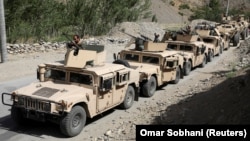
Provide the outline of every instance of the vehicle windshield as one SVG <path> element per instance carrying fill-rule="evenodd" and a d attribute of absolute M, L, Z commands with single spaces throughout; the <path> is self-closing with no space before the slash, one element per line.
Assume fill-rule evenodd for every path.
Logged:
<path fill-rule="evenodd" d="M 143 56 L 142 61 L 144 63 L 157 64 L 159 64 L 159 58 L 157 57 L 147 56 Z"/>
<path fill-rule="evenodd" d="M 71 72 L 66 73 L 66 71 L 59 70 L 53 69 L 47 69 L 45 73 L 45 78 L 49 78 L 54 80 L 67 81 L 68 81 L 67 76 L 66 78 L 66 74 L 69 74 L 69 82 L 83 84 L 88 85 L 92 85 L 93 79 L 91 75 L 87 74 L 83 74 L 79 73 Z"/>
<path fill-rule="evenodd" d="M 139 62 L 139 55 L 133 54 L 124 54 L 123 58 L 124 57 L 123 59 L 125 60 L 132 61 Z"/>
<path fill-rule="evenodd" d="M 180 45 L 180 50 L 185 51 L 193 51 L 193 47 L 188 45 Z"/>
<path fill-rule="evenodd" d="M 54 69 L 48 69 L 45 74 L 45 78 L 50 78 L 56 80 L 65 81 L 66 75 L 65 71 L 58 70 Z"/>
<path fill-rule="evenodd" d="M 168 44 L 167 47 L 168 49 L 177 50 L 177 45 L 175 44 Z"/>
<path fill-rule="evenodd" d="M 214 42 L 214 40 L 213 39 L 205 38 L 202 40 L 206 43 L 208 43 L 213 44 Z"/>
<path fill-rule="evenodd" d="M 70 75 L 70 82 L 83 84 L 88 85 L 92 85 L 92 76 L 88 74 L 82 74 L 71 72 Z"/>

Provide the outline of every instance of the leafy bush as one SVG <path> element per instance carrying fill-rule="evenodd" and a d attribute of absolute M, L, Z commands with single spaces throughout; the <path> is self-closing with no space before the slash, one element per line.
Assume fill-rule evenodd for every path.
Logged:
<path fill-rule="evenodd" d="M 182 4 L 179 6 L 179 10 L 184 9 L 190 9 L 190 8 L 188 4 Z"/>
<path fill-rule="evenodd" d="M 172 6 L 175 6 L 175 2 L 174 1 L 170 1 L 170 3 L 168 3 Z"/>
<path fill-rule="evenodd" d="M 86 34 L 91 35 L 99 35 L 107 33 L 110 29 L 118 23 L 126 21 L 135 21 L 139 19 L 144 17 L 144 13 L 148 18 L 149 14 L 148 10 L 151 4 L 149 0 L 124 0 L 120 1 L 114 0 L 91 0 L 93 1 L 85 0 L 73 0 L 62 2 L 55 0 L 46 0 L 46 2 L 39 0 L 24 0 L 20 1 L 16 0 L 4 0 L 5 7 L 6 25 L 7 42 L 12 43 L 23 41 L 21 42 L 44 39 L 43 40 L 57 39 L 61 39 L 62 33 L 65 32 L 72 34 L 78 34 L 82 36 Z"/>

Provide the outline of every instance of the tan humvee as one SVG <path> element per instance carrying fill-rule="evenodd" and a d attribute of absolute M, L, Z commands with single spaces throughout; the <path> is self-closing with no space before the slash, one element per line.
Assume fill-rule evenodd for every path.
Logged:
<path fill-rule="evenodd" d="M 217 28 L 222 35 L 229 34 L 230 38 L 230 40 L 233 44 L 233 46 L 237 46 L 239 44 L 240 38 L 244 40 L 248 37 L 249 33 L 249 28 L 248 30 L 249 24 L 247 21 L 245 21 L 243 16 L 241 15 L 240 15 L 236 17 L 229 17 L 231 16 L 225 17 L 223 17 L 223 19 L 222 23 L 218 24 L 216 28 Z"/>
<path fill-rule="evenodd" d="M 123 64 L 130 67 L 131 68 L 139 71 L 140 73 L 140 91 L 144 96 L 149 97 L 153 96 L 157 88 L 158 87 L 169 82 L 174 83 L 174 84 L 178 83 L 180 78 L 182 78 L 183 62 L 183 56 L 178 53 L 177 51 L 168 51 L 166 50 L 167 44 L 165 43 L 157 43 L 150 41 L 144 41 L 143 46 L 143 48 L 139 47 L 138 48 L 136 43 L 134 48 L 128 48 L 121 51 L 120 51 L 115 59 L 114 63 Z"/>
<path fill-rule="evenodd" d="M 170 41 L 166 41 L 168 45 L 167 44 L 167 49 L 170 50 L 174 50 L 179 52 L 184 58 L 184 66 L 183 64 L 184 75 L 189 75 L 190 71 L 194 68 L 200 66 L 200 67 L 204 67 L 207 62 L 207 59 L 210 54 L 211 54 L 199 35 L 193 35 L 189 34 L 185 35 L 178 34 L 177 37 L 178 38 L 174 41 L 168 40 Z"/>
<path fill-rule="evenodd" d="M 237 46 L 239 42 L 240 38 L 240 33 L 237 28 L 234 24 L 222 23 L 223 24 L 218 24 L 216 27 L 222 35 L 229 35 L 230 41 L 231 42 L 233 43 L 233 46 Z"/>
<path fill-rule="evenodd" d="M 223 53 L 224 48 L 222 38 L 219 33 L 218 30 L 214 29 L 197 29 L 195 30 L 197 34 L 201 36 L 202 39 L 209 51 L 210 53 L 211 51 L 213 58 L 214 56 L 218 56 Z M 209 60 L 207 61 L 211 62 L 212 57 L 207 59 Z"/>
<path fill-rule="evenodd" d="M 241 26 L 242 30 L 241 35 L 241 39 L 244 40 L 249 36 L 249 27 L 250 25 L 248 21 L 246 20 L 244 15 L 238 15 L 237 17 L 237 21 Z"/>
<path fill-rule="evenodd" d="M 139 96 L 138 90 L 139 86 L 139 71 L 124 66 L 124 65 L 109 63 L 105 63 L 103 60 L 105 56 L 104 46 L 92 45 L 87 45 L 85 49 L 68 49 L 64 62 L 49 63 L 45 63 L 38 66 L 37 74 L 39 81 L 20 88 L 11 93 L 3 93 L 2 95 L 5 100 L 9 94 L 14 102 L 9 104 L 3 101 L 3 104 L 12 106 L 11 113 L 12 118 L 18 123 L 22 123 L 26 119 L 32 119 L 42 121 L 50 120 L 58 123 L 62 133 L 68 136 L 76 136 L 81 132 L 86 122 L 86 118 L 91 118 L 118 105 L 125 109 L 127 109 L 131 107 L 134 101 L 137 101 Z M 86 48 L 90 49 L 92 50 L 87 50 Z"/>

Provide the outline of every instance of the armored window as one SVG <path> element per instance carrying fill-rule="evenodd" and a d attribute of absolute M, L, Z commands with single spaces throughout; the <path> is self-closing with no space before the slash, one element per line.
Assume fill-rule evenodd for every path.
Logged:
<path fill-rule="evenodd" d="M 64 71 L 52 69 L 47 69 L 49 70 L 46 70 L 45 74 L 45 78 L 51 78 L 55 80 L 60 80 L 65 81 L 66 75 L 66 73 Z"/>
<path fill-rule="evenodd" d="M 166 57 L 165 60 L 165 68 L 173 68 L 177 66 L 178 64 L 178 60 L 177 59 L 179 58 L 173 57 Z"/>
<path fill-rule="evenodd" d="M 177 45 L 173 44 L 168 44 L 167 47 L 167 49 L 170 49 L 177 50 Z"/>
<path fill-rule="evenodd" d="M 213 39 L 205 38 L 202 40 L 206 43 L 213 43 L 214 40 Z"/>
<path fill-rule="evenodd" d="M 114 79 L 112 78 L 114 78 L 113 74 L 107 74 L 100 77 L 100 88 L 99 86 L 100 91 L 107 91 L 111 90 L 114 83 L 113 81 Z"/>
<path fill-rule="evenodd" d="M 143 55 L 142 62 L 144 63 L 157 64 L 159 64 L 159 58 L 158 57 L 144 56 Z"/>
<path fill-rule="evenodd" d="M 178 61 L 176 60 L 167 60 L 166 63 L 166 68 L 173 68 L 177 66 L 178 65 Z"/>
<path fill-rule="evenodd" d="M 139 60 L 139 55 L 131 54 L 125 54 L 123 59 L 127 60 L 134 61 L 138 62 Z"/>
<path fill-rule="evenodd" d="M 92 76 L 91 75 L 83 74 L 75 73 L 71 72 L 70 75 L 70 82 L 79 83 L 81 84 L 92 85 Z"/>
<path fill-rule="evenodd" d="M 129 80 L 129 72 L 127 71 L 119 71 L 118 73 L 117 71 L 116 84 L 118 85 L 122 85 L 126 84 Z"/>
<path fill-rule="evenodd" d="M 187 51 L 193 51 L 193 47 L 192 46 L 184 45 L 180 45 L 180 50 Z"/>

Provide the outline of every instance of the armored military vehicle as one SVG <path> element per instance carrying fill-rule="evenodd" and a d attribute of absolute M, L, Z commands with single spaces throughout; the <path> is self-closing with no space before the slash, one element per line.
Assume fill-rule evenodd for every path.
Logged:
<path fill-rule="evenodd" d="M 238 15 L 237 18 L 237 22 L 241 25 L 242 33 L 241 31 L 241 36 L 242 40 L 245 40 L 249 35 L 249 27 L 250 25 L 248 21 L 246 20 L 244 15 L 242 14 L 243 15 Z"/>
<path fill-rule="evenodd" d="M 188 34 L 184 35 L 178 34 L 175 41 L 170 40 L 165 42 L 167 42 L 167 49 L 170 50 L 174 50 L 179 52 L 184 58 L 184 63 L 183 67 L 184 75 L 189 75 L 192 69 L 199 66 L 200 67 L 204 67 L 207 62 L 207 61 L 213 55 L 209 51 L 202 39 L 199 35 Z"/>
<path fill-rule="evenodd" d="M 221 38 L 219 31 L 218 33 L 216 29 L 214 29 L 200 28 L 195 30 L 197 34 L 201 36 L 202 39 L 209 51 L 210 53 L 211 51 L 213 58 L 214 56 L 218 56 L 223 53 L 224 47 L 224 43 L 222 41 L 222 36 Z M 211 61 L 212 57 L 207 61 Z"/>
<path fill-rule="evenodd" d="M 138 90 L 139 86 L 139 71 L 126 67 L 123 65 L 103 62 L 105 61 L 106 52 L 103 45 L 86 45 L 82 49 L 76 48 L 78 49 L 71 48 L 67 50 L 64 61 L 60 62 L 39 64 L 37 72 L 37 77 L 39 81 L 30 84 L 20 88 L 10 93 L 2 93 L 3 104 L 11 106 L 11 117 L 16 123 L 20 124 L 30 119 L 41 121 L 52 121 L 59 124 L 61 132 L 67 136 L 76 136 L 81 132 L 85 125 L 87 118 L 91 118 L 108 110 L 117 106 L 121 106 L 122 108 L 127 109 L 131 107 L 134 101 L 137 101 L 139 96 Z M 6 99 L 10 96 L 13 103 L 8 103 Z"/>
<path fill-rule="evenodd" d="M 140 72 L 140 90 L 141 94 L 147 97 L 152 97 L 159 86 L 168 83 L 172 83 L 176 84 L 183 77 L 182 73 L 183 69 L 183 56 L 176 51 L 166 51 L 167 45 L 166 43 L 157 43 L 152 41 L 148 41 L 136 39 L 136 41 L 140 40 L 142 42 L 135 42 L 134 47 L 130 48 L 126 48 L 122 50 L 116 55 L 114 63 L 123 64 L 128 67 Z"/>
<path fill-rule="evenodd" d="M 248 25 L 249 27 L 248 22 L 245 21 L 242 17 L 242 16 L 235 18 L 228 16 L 227 17 L 223 17 L 223 21 L 219 24 L 216 27 L 222 35 L 228 34 L 230 37 L 230 42 L 233 43 L 233 46 L 237 46 L 239 43 L 240 39 L 245 40 L 247 36 L 248 37 L 249 34 Z"/>

